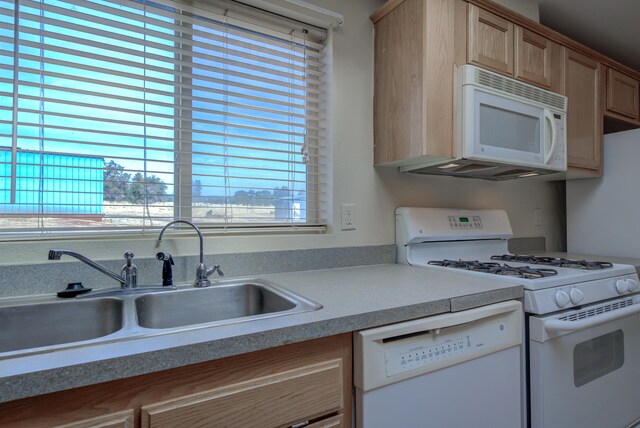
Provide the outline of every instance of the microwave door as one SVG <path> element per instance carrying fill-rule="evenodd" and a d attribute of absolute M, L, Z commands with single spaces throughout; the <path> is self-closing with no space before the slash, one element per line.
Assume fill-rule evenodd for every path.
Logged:
<path fill-rule="evenodd" d="M 473 132 L 468 137 L 472 142 L 473 157 L 507 163 L 536 166 L 542 166 L 545 162 L 546 119 L 544 109 L 533 105 L 527 104 L 502 96 L 494 95 L 475 89 L 473 96 Z"/>

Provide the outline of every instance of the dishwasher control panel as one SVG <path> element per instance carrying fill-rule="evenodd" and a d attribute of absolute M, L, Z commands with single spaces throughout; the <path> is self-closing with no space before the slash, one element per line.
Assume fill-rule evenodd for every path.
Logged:
<path fill-rule="evenodd" d="M 466 325 L 456 326 L 440 329 L 433 329 L 417 335 L 397 339 L 397 346 L 393 346 L 394 339 L 385 341 L 392 346 L 385 350 L 385 363 L 386 373 L 388 377 L 427 366 L 447 362 L 456 363 L 484 352 L 484 348 L 503 345 L 511 337 L 508 325 L 503 318 L 487 319 L 472 326 Z"/>
<path fill-rule="evenodd" d="M 358 332 L 354 338 L 354 380 L 357 388 L 364 391 L 445 368 L 516 346 L 520 346 L 522 342 L 522 304 L 516 301 L 508 301 L 460 312 L 450 313 L 375 328 Z"/>
<path fill-rule="evenodd" d="M 448 339 L 440 343 L 432 344 L 427 341 L 417 343 L 407 346 L 402 346 L 385 351 L 386 369 L 387 376 L 391 376 L 427 365 L 437 361 L 443 361 L 467 352 L 471 351 L 472 345 L 470 335 L 463 338 L 456 338 Z"/>

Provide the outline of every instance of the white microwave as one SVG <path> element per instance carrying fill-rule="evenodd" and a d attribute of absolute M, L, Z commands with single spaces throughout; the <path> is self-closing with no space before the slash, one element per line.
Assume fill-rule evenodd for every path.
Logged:
<path fill-rule="evenodd" d="M 567 171 L 566 124 L 567 97 L 470 65 L 464 65 L 458 69 L 456 103 L 456 141 L 454 158 L 432 160 L 419 165 L 401 168 L 402 172 L 413 172 L 429 174 L 441 174 L 500 180 L 526 177 Z"/>

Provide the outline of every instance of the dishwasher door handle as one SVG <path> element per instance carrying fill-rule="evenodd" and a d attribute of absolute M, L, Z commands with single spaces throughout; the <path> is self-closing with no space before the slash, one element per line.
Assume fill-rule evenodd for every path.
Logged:
<path fill-rule="evenodd" d="M 471 323 L 494 316 L 522 310 L 520 302 L 514 301 L 507 301 L 459 312 L 450 312 L 410 321 L 406 321 L 398 324 L 393 324 L 362 331 L 359 333 L 369 341 L 377 341 L 381 343 L 395 337 L 408 335 L 421 332 L 425 333 L 429 331 L 433 333 L 436 330 L 440 331 L 449 328 Z"/>

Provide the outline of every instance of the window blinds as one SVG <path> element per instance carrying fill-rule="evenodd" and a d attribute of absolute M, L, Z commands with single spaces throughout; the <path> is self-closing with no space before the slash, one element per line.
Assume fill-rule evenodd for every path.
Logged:
<path fill-rule="evenodd" d="M 324 47 L 321 40 L 312 40 L 308 33 L 283 20 L 263 26 L 233 10 L 206 8 L 163 0 L 26 0 L 12 1 L 0 0 L 0 232 L 120 229 L 142 229 L 159 227 L 176 218 L 190 220 L 201 226 L 233 228 L 321 226 L 325 224 L 327 152 L 324 145 Z"/>

